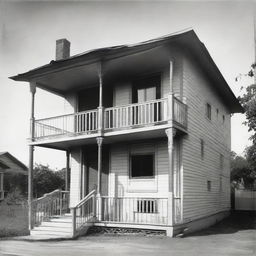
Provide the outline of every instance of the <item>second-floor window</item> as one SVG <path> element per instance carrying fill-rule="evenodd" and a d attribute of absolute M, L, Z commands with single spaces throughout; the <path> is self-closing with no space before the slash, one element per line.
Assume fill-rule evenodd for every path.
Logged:
<path fill-rule="evenodd" d="M 133 103 L 139 103 L 154 100 L 160 98 L 160 87 L 161 79 L 160 75 L 156 75 L 154 76 L 153 76 L 136 80 L 133 84 Z"/>
<path fill-rule="evenodd" d="M 211 120 L 211 106 L 208 102 L 206 105 L 206 115 L 209 120 Z"/>

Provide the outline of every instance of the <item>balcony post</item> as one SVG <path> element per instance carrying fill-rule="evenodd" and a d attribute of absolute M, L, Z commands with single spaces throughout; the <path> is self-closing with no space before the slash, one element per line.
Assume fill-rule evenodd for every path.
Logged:
<path fill-rule="evenodd" d="M 33 211 L 32 207 L 33 195 L 33 177 L 34 157 L 34 146 L 30 145 L 29 146 L 29 161 L 28 180 L 28 220 L 29 230 L 32 230 L 33 226 Z M 30 127 L 30 135 L 31 141 L 34 141 L 35 131 L 35 125 L 34 120 L 35 122 L 34 111 L 35 102 L 36 84 L 33 82 L 30 83 L 31 101 L 31 108 Z"/>
<path fill-rule="evenodd" d="M 174 102 L 174 98 L 173 83 L 173 63 L 174 62 L 170 61 L 169 70 L 169 84 L 170 88 L 168 96 L 168 108 L 167 115 L 168 123 L 172 125 L 173 119 Z"/>
<path fill-rule="evenodd" d="M 176 129 L 174 128 L 170 128 L 166 130 L 165 131 L 168 138 L 168 148 L 169 166 L 169 173 L 168 178 L 169 176 L 169 182 L 168 203 L 168 218 L 167 223 L 168 221 L 168 226 L 172 227 L 174 223 L 174 200 L 173 181 L 173 171 L 174 165 L 173 161 L 174 157 L 174 139 L 173 139 L 176 133 Z M 172 232 L 168 234 L 168 235 L 172 236 Z"/>
<path fill-rule="evenodd" d="M 99 87 L 99 98 L 98 115 L 98 131 L 102 136 L 104 126 L 103 121 L 104 115 L 103 117 L 104 112 L 103 101 L 103 76 L 102 63 L 101 61 L 98 65 L 98 69 Z"/>
<path fill-rule="evenodd" d="M 96 140 L 97 140 L 98 150 L 98 168 L 97 191 L 97 210 L 98 220 L 101 221 L 102 217 L 102 211 L 101 194 L 101 182 L 102 164 L 102 149 L 103 137 L 97 137 Z"/>

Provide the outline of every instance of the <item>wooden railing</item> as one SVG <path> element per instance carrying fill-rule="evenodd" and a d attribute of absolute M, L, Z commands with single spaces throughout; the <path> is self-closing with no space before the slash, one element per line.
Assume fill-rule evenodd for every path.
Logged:
<path fill-rule="evenodd" d="M 32 202 L 32 226 L 36 226 L 40 224 L 43 221 L 48 219 L 52 216 L 57 215 L 62 215 L 68 212 L 69 206 L 69 191 L 62 191 L 58 189 L 59 190 L 54 190 L 53 192 L 45 194 L 45 195 L 40 198 L 36 199 Z"/>
<path fill-rule="evenodd" d="M 93 190 L 85 197 L 74 207 L 70 208 L 72 216 L 72 233 L 73 237 L 75 237 L 80 234 L 82 233 L 84 228 L 88 228 L 89 225 L 95 221 L 96 213 L 96 190 Z"/>
<path fill-rule="evenodd" d="M 155 124 L 163 121 L 167 121 L 167 99 L 158 99 L 160 100 L 155 100 L 142 103 L 129 104 L 129 105 L 106 108 L 104 118 L 105 130 L 112 129 L 117 129 L 130 127 L 140 125 Z"/>
<path fill-rule="evenodd" d="M 98 127 L 98 110 L 91 110 L 89 111 L 79 112 L 77 113 L 48 118 L 44 119 L 40 119 L 35 121 L 35 138 L 39 138 L 44 137 L 60 135 L 76 134 L 92 132 L 97 131 Z"/>
<path fill-rule="evenodd" d="M 168 216 L 168 198 L 145 198 L 123 197 L 110 197 L 102 196 L 102 221 L 111 222 L 127 223 L 136 224 L 149 224 L 166 225 Z"/>
<path fill-rule="evenodd" d="M 173 110 L 173 121 L 178 125 L 186 129 L 187 127 L 187 105 L 183 103 L 174 96 L 172 101 L 170 101 L 166 98 L 159 99 L 142 103 L 129 104 L 129 105 L 106 108 L 103 113 L 103 131 L 109 132 L 107 131 L 119 130 L 151 125 L 162 124 L 168 121 L 169 116 L 169 111 Z M 36 120 L 35 123 L 35 139 L 48 137 L 51 136 L 58 136 L 62 135 L 67 136 L 71 136 L 83 134 L 90 134 L 98 131 L 99 126 L 98 123 L 99 115 L 98 110 L 91 110 L 89 111 L 81 112 L 49 118 Z M 173 107 L 171 107 L 171 102 L 172 102 Z"/>
<path fill-rule="evenodd" d="M 185 129 L 187 126 L 187 105 L 185 104 L 175 97 L 174 96 L 173 109 L 173 118 L 174 122 L 175 122 L 180 125 L 184 127 Z"/>

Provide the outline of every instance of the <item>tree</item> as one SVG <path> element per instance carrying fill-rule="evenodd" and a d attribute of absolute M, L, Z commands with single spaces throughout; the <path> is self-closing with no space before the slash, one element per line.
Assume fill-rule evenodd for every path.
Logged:
<path fill-rule="evenodd" d="M 233 151 L 231 154 L 231 182 L 233 186 L 237 188 L 241 186 L 247 188 L 251 188 L 253 183 L 253 179 L 252 181 L 251 176 L 252 171 L 250 167 L 249 163 L 246 158 L 236 155 Z"/>
<path fill-rule="evenodd" d="M 65 178 L 63 178 L 62 171 L 54 171 L 49 168 L 49 166 L 42 165 L 40 164 L 36 164 L 34 171 L 33 181 L 34 183 L 33 189 L 33 193 L 35 197 L 39 197 L 43 196 L 43 194 L 51 192 L 54 190 L 59 189 L 64 189 L 65 187 Z"/>

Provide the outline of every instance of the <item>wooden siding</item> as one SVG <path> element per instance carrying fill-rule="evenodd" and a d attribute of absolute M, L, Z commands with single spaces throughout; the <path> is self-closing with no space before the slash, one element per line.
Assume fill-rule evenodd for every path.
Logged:
<path fill-rule="evenodd" d="M 94 188 L 95 190 L 95 185 L 97 185 L 98 179 L 97 181 L 98 175 L 98 152 L 96 144 L 95 146 L 89 146 L 85 147 L 84 152 L 84 159 L 85 157 L 84 166 L 85 170 L 87 173 L 86 178 L 87 176 L 88 181 L 86 182 L 85 186 L 88 185 L 88 189 L 87 190 L 89 194 Z M 109 167 L 109 163 L 108 158 L 109 160 L 109 153 L 107 145 L 103 145 L 102 160 L 102 166 L 101 185 L 102 183 L 101 190 L 101 194 L 103 195 L 107 195 L 108 189 L 108 179 Z"/>
<path fill-rule="evenodd" d="M 210 85 L 207 79 L 197 67 L 197 63 L 194 63 L 188 59 L 184 59 L 183 74 L 183 87 L 184 95 L 187 99 L 188 109 L 188 136 L 184 137 L 183 142 L 183 185 L 184 221 L 202 217 L 222 211 L 230 209 L 230 185 L 229 181 L 230 177 L 230 114 L 214 90 Z M 206 105 L 208 102 L 211 106 L 211 110 L 212 117 L 210 121 L 206 116 Z M 201 156 L 201 146 L 200 139 L 204 140 L 204 156 L 202 160 Z M 223 154 L 223 170 L 221 170 L 220 161 L 220 154 Z M 211 191 L 207 191 L 207 180 L 211 181 Z M 225 121 L 223 124 L 222 115 L 225 115 Z"/>
<path fill-rule="evenodd" d="M 110 164 L 110 173 L 109 184 L 116 184 L 115 193 L 118 196 L 123 196 L 127 197 L 131 196 L 135 197 L 137 196 L 144 197 L 167 197 L 168 193 L 168 161 L 167 141 L 156 142 L 142 143 L 120 144 L 111 145 Z M 129 179 L 129 157 L 130 153 L 152 153 L 152 151 L 155 155 L 155 177 L 151 179 Z M 111 189 L 111 195 L 113 195 L 113 189 Z M 113 176 L 117 180 L 113 181 Z"/>

